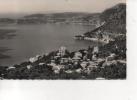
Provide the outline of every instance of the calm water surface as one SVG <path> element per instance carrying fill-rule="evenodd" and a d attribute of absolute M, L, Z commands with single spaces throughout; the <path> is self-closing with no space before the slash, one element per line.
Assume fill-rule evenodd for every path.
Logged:
<path fill-rule="evenodd" d="M 25 61 L 31 57 L 32 57 L 38 54 L 42 55 L 51 51 L 56 50 L 61 46 L 66 46 L 68 50 L 72 51 L 77 50 L 84 48 L 86 48 L 90 45 L 91 46 L 95 45 L 95 43 L 87 41 L 77 41 L 73 39 L 73 36 L 79 34 L 89 31 L 92 29 L 92 26 L 75 25 L 71 24 L 46 24 L 42 25 L 26 25 L 10 26 L 6 26 L 0 27 L 2 29 L 15 29 L 17 30 L 16 34 L 17 36 L 12 39 L 4 40 L 0 40 L 0 46 L 3 47 L 7 47 L 12 50 L 7 51 L 5 54 L 11 56 L 11 58 L 4 59 L 0 59 L 0 64 L 3 65 L 7 65 L 18 64 L 23 61 Z"/>

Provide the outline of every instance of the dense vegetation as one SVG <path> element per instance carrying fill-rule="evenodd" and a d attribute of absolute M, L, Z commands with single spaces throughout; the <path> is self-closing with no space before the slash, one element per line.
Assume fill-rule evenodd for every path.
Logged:
<path fill-rule="evenodd" d="M 106 23 L 105 27 L 104 25 L 105 30 L 108 29 L 106 30 L 110 32 L 111 31 L 115 33 L 121 33 L 125 34 L 126 32 L 126 5 L 124 4 L 119 4 L 111 8 L 106 10 L 102 13 L 100 17 L 102 21 L 105 21 Z"/>
<path fill-rule="evenodd" d="M 76 65 L 73 63 L 64 63 L 63 65 L 64 67 L 59 70 L 59 73 L 55 73 L 52 65 L 49 65 L 56 55 L 58 51 L 54 51 L 50 53 L 47 55 L 43 55 L 41 58 L 34 62 L 33 63 L 29 61 L 24 62 L 18 65 L 14 65 L 14 68 L 10 69 L 9 68 L 8 66 L 0 66 L 0 77 L 4 79 L 49 79 L 47 80 L 54 79 L 87 79 L 96 79 L 100 78 L 109 79 L 125 79 L 126 77 L 126 46 L 125 41 L 126 43 L 126 37 L 124 36 L 119 36 L 119 37 L 114 40 L 116 41 L 113 41 L 105 45 L 99 47 L 99 52 L 97 55 L 97 59 L 96 61 L 92 61 L 94 62 L 98 61 L 98 59 L 105 59 L 100 62 L 97 63 L 97 67 L 93 67 L 90 71 L 82 67 L 81 63 L 86 61 L 87 60 L 79 61 Z M 80 59 L 84 59 L 85 55 L 87 56 L 87 59 L 93 60 L 93 48 L 89 47 L 88 49 L 79 50 L 79 51 L 82 55 L 82 58 Z M 66 54 L 61 58 L 73 58 L 76 52 L 72 52 L 66 51 Z M 111 54 L 115 54 L 115 57 L 111 59 L 112 60 L 106 62 L 106 60 Z M 60 58 L 55 60 L 55 64 L 59 64 L 60 66 Z M 31 64 L 31 68 L 27 68 L 28 64 L 30 66 Z M 66 73 L 66 71 L 73 71 L 70 73 Z M 82 71 L 78 72 L 77 71 L 75 71 L 80 69 Z M 42 65 L 40 65 L 40 63 L 45 63 Z M 69 64 L 72 64 L 70 67 Z M 87 51 L 86 53 L 84 52 Z"/>
<path fill-rule="evenodd" d="M 99 35 L 98 39 L 102 33 L 108 35 L 114 36 L 115 35 L 122 34 L 126 34 L 126 5 L 124 4 L 119 4 L 115 6 L 106 10 L 100 14 L 100 18 L 101 22 L 99 23 L 104 23 L 104 24 L 89 32 L 85 33 L 86 36 L 97 37 L 95 36 Z"/>
<path fill-rule="evenodd" d="M 112 41 L 108 44 L 104 45 L 100 47 L 100 51 L 99 56 L 102 57 L 106 57 L 110 55 L 111 53 L 115 53 L 117 55 L 117 59 L 126 59 L 126 36 L 120 36 L 116 38 L 115 37 L 115 41 Z"/>
<path fill-rule="evenodd" d="M 22 63 L 18 65 L 14 65 L 14 68 L 8 69 L 11 67 L 5 66 L 0 66 L 0 77 L 3 79 L 95 79 L 99 78 L 110 79 L 125 79 L 126 77 L 126 64 L 119 61 L 120 60 L 124 60 L 125 62 L 125 52 L 121 53 L 122 51 L 123 50 L 126 48 L 119 45 L 118 49 L 119 51 L 116 50 L 111 48 L 110 51 L 106 51 L 111 43 L 106 45 L 104 47 L 100 47 L 101 51 L 99 53 L 98 59 L 102 58 L 104 60 L 98 63 L 97 62 L 97 67 L 92 67 L 92 69 L 88 70 L 87 68 L 83 68 L 81 64 L 80 63 L 84 62 L 84 60 L 79 62 L 75 65 L 74 63 L 64 63 L 63 65 L 64 67 L 59 70 L 59 73 L 55 73 L 54 67 L 53 66 L 48 64 L 49 63 L 51 63 L 51 61 L 54 57 L 56 55 L 57 51 L 52 52 L 47 55 L 42 56 L 40 59 L 32 63 L 33 62 L 27 61 Z M 111 55 L 112 51 L 114 53 L 115 51 L 116 55 L 116 56 L 114 60 L 107 62 L 105 62 L 109 54 L 107 55 L 103 53 L 110 53 Z M 91 60 L 92 62 L 92 55 L 93 57 L 92 51 L 93 53 L 93 48 L 89 48 L 85 51 L 89 51 L 87 53 L 87 58 Z M 65 57 L 69 57 L 74 56 L 75 52 L 69 52 L 67 51 L 66 55 L 62 56 Z M 79 52 L 81 52 L 83 57 L 81 58 L 84 59 L 84 55 L 85 55 L 84 51 L 86 50 L 79 50 Z M 60 66 L 60 59 L 56 60 L 55 59 L 55 64 L 59 64 Z M 80 69 L 82 71 L 78 72 L 77 71 L 75 71 Z M 66 73 L 66 71 L 71 71 L 70 73 Z M 45 63 L 42 65 L 40 65 L 40 63 Z M 31 68 L 29 68 L 26 66 L 31 66 Z M 107 64 L 107 63 L 112 63 L 108 65 Z M 119 52 L 120 53 L 122 54 L 119 55 Z M 73 64 L 71 65 L 68 64 Z"/>

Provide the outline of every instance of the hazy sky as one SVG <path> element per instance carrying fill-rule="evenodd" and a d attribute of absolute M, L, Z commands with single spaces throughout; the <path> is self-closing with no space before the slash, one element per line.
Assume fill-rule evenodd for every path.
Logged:
<path fill-rule="evenodd" d="M 0 0 L 0 13 L 27 13 L 44 12 L 73 12 L 71 11 L 76 12 L 76 11 L 79 12 L 98 12 L 102 11 L 107 8 L 112 6 L 118 3 L 125 2 L 125 0 Z"/>

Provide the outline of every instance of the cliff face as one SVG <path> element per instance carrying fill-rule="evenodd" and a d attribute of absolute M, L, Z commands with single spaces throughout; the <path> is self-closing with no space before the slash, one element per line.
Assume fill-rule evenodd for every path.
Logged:
<path fill-rule="evenodd" d="M 102 13 L 100 16 L 101 20 L 104 21 L 109 22 L 113 20 L 118 21 L 120 21 L 121 24 L 126 24 L 126 5 L 124 4 L 119 4 L 111 8 L 107 9 L 103 12 Z"/>
<path fill-rule="evenodd" d="M 119 4 L 111 8 L 106 10 L 102 13 L 100 17 L 102 21 L 105 21 L 106 23 L 104 27 L 104 31 L 105 30 L 109 31 L 110 30 L 115 33 L 121 33 L 125 34 L 126 32 L 126 5 L 124 4 Z"/>
<path fill-rule="evenodd" d="M 102 34 L 111 35 L 109 34 L 113 35 L 122 34 L 126 34 L 126 5 L 124 4 L 119 4 L 115 6 L 106 10 L 100 14 L 100 19 L 103 24 L 103 25 L 98 26 L 98 27 L 90 32 L 85 33 L 85 35 L 93 37 L 99 34 Z"/>

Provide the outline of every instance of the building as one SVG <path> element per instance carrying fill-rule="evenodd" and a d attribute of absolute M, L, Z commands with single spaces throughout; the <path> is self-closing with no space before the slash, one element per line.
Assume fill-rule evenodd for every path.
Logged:
<path fill-rule="evenodd" d="M 14 69 L 16 68 L 13 66 L 9 66 L 7 69 L 7 70 Z"/>
<path fill-rule="evenodd" d="M 82 53 L 78 52 L 75 52 L 75 53 L 74 57 L 78 58 L 79 56 L 81 58 L 82 57 Z"/>
<path fill-rule="evenodd" d="M 27 68 L 28 70 L 32 68 L 34 66 L 30 65 L 27 65 Z"/>
<path fill-rule="evenodd" d="M 91 53 L 95 54 L 98 54 L 99 50 L 99 48 L 100 47 L 96 46 L 93 48 L 93 52 Z"/>
<path fill-rule="evenodd" d="M 67 51 L 66 47 L 62 46 L 62 48 L 61 46 L 59 50 L 58 57 L 60 54 L 61 57 L 65 55 L 66 53 L 66 49 Z"/>

